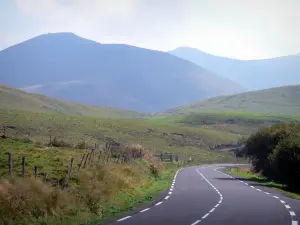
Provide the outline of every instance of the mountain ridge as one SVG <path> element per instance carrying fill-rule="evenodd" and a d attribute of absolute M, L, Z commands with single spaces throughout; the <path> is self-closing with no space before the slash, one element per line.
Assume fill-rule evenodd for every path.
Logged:
<path fill-rule="evenodd" d="M 0 51 L 0 74 L 6 74 L 0 77 L 0 82 L 12 87 L 19 88 L 36 93 L 43 94 L 47 96 L 80 103 L 105 106 L 112 106 L 118 108 L 125 108 L 142 112 L 153 112 L 162 111 L 175 106 L 193 102 L 199 99 L 203 99 L 224 94 L 238 93 L 244 91 L 243 87 L 229 80 L 198 66 L 191 62 L 174 56 L 168 53 L 155 50 L 150 50 L 123 44 L 102 44 L 82 38 L 70 33 L 55 33 L 38 36 L 19 44 Z M 184 90 L 184 92 L 177 91 Z"/>
<path fill-rule="evenodd" d="M 296 85 L 293 85 L 277 87 L 256 91 L 250 91 L 238 94 L 215 97 L 204 101 L 199 101 L 192 104 L 184 105 L 183 106 L 167 110 L 165 113 L 174 115 L 206 112 L 221 111 L 236 111 L 240 112 L 244 111 L 249 112 L 265 113 L 274 114 L 299 114 L 300 110 L 300 84 Z"/>
<path fill-rule="evenodd" d="M 300 77 L 298 73 L 300 70 L 300 55 L 298 54 L 278 57 L 266 59 L 246 60 L 234 59 L 226 57 L 212 55 L 199 50 L 195 48 L 184 47 L 180 47 L 168 52 L 180 58 L 183 58 L 220 75 L 233 81 L 241 85 L 249 90 L 256 90 L 269 88 L 288 85 L 294 85 L 300 83 Z"/>

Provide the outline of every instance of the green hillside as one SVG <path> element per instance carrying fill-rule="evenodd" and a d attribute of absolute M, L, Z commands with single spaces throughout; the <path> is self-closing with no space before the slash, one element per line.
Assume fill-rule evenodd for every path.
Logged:
<path fill-rule="evenodd" d="M 83 116 L 103 117 L 118 118 L 134 118 L 142 116 L 139 113 L 132 111 L 100 106 L 87 105 L 65 101 L 47 97 L 42 95 L 34 94 L 30 94 L 17 89 L 7 87 L 3 85 L 0 85 L 0 108 L 15 109 L 28 110 L 32 111 L 47 112 L 52 112 L 60 114 L 65 114 Z"/>
<path fill-rule="evenodd" d="M 172 115 L 194 113 L 203 112 L 221 111 L 256 112 L 270 114 L 300 114 L 300 85 L 295 85 L 291 86 L 287 86 L 279 87 L 257 91 L 246 92 L 239 94 L 216 97 L 205 101 L 201 101 L 193 104 L 183 106 L 168 110 L 165 114 L 170 114 Z"/>

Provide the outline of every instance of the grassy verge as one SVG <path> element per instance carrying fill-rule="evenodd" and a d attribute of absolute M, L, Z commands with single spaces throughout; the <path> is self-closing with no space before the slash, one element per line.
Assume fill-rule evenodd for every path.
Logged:
<path fill-rule="evenodd" d="M 300 193 L 296 193 L 292 192 L 286 190 L 284 185 L 270 181 L 259 175 L 251 172 L 249 168 L 245 168 L 241 167 L 243 168 L 231 168 L 230 170 L 224 171 L 230 173 L 241 178 L 243 178 L 249 181 L 260 183 L 262 185 L 271 188 L 273 188 L 283 193 L 288 196 L 296 199 L 300 199 Z"/>
<path fill-rule="evenodd" d="M 150 202 L 160 192 L 168 188 L 175 172 L 180 166 L 172 163 L 165 165 L 154 157 L 151 152 L 145 151 L 144 157 L 130 163 L 119 164 L 112 161 L 104 161 L 89 163 L 86 168 L 77 171 L 77 164 L 74 164 L 74 172 L 71 177 L 69 183 L 68 188 L 62 190 L 53 180 L 58 180 L 64 176 L 67 170 L 70 157 L 76 158 L 80 159 L 79 155 L 91 150 L 77 150 L 65 148 L 45 148 L 37 147 L 32 144 L 8 139 L 1 139 L 0 146 L 0 170 L 1 174 L 0 187 L 0 218 L 3 218 L 7 224 L 91 224 L 102 222 L 108 219 L 115 218 L 133 209 L 142 203 Z M 7 152 L 13 152 L 13 177 L 8 177 L 7 158 Z M 24 154 L 27 158 L 25 178 L 21 177 L 21 166 L 19 162 Z M 39 174 L 36 180 L 33 177 L 33 166 L 38 164 Z M 45 172 L 48 174 L 48 182 L 45 184 L 42 179 Z"/>

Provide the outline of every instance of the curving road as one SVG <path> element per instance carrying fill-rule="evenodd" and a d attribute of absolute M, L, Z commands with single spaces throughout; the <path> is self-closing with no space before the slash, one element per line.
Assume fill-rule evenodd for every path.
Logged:
<path fill-rule="evenodd" d="M 127 225 L 164 225 L 168 224 L 177 225 L 243 225 L 298 225 L 298 215 L 300 215 L 300 201 L 288 198 L 272 189 L 262 187 L 255 183 L 247 183 L 242 180 L 236 179 L 220 171 L 222 166 L 232 166 L 230 165 L 211 165 L 207 166 L 185 168 L 179 171 L 175 176 L 170 190 L 165 198 L 151 207 L 142 209 L 139 213 L 121 218 L 110 224 Z"/>

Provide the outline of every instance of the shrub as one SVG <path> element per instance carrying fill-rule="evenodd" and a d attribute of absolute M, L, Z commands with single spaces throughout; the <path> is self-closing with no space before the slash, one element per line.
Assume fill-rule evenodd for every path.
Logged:
<path fill-rule="evenodd" d="M 289 189 L 295 191 L 300 191 L 300 182 L 299 184 L 300 176 L 300 148 L 296 141 L 296 137 L 292 135 L 280 141 L 276 147 L 271 157 L 272 161 L 273 168 L 275 168 L 278 178 L 282 183 L 286 184 Z"/>
<path fill-rule="evenodd" d="M 279 142 L 290 135 L 296 132 L 297 128 L 296 124 L 277 124 L 275 125 L 261 129 L 261 130 L 251 135 L 247 141 L 245 147 L 246 151 L 246 155 L 252 160 L 253 167 L 255 172 L 262 172 L 263 175 L 269 178 L 276 178 L 276 174 L 272 166 L 270 157 Z"/>

